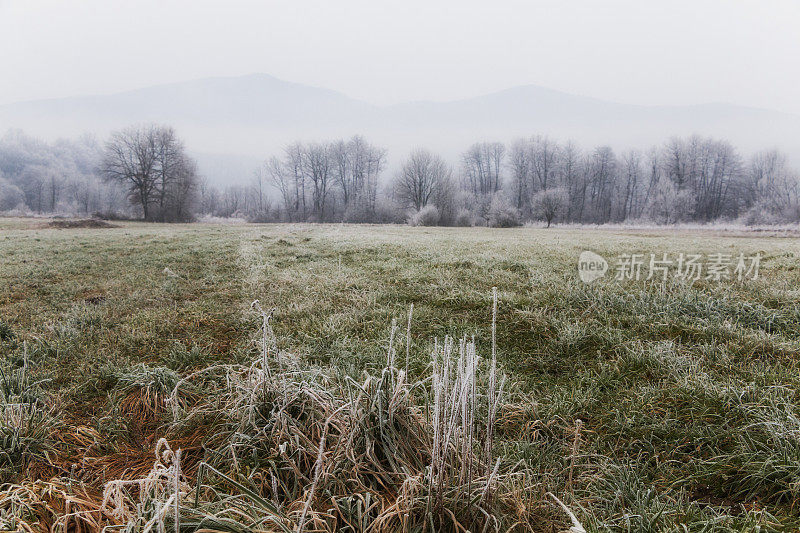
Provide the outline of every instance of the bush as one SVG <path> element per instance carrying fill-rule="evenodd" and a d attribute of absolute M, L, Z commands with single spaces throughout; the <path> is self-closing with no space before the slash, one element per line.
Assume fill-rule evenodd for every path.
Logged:
<path fill-rule="evenodd" d="M 453 221 L 453 225 L 459 227 L 467 227 L 474 226 L 475 222 L 473 214 L 467 209 L 460 209 L 457 213 Z"/>
<path fill-rule="evenodd" d="M 379 198 L 376 203 L 373 223 L 384 224 L 401 224 L 407 221 L 403 208 L 398 207 L 395 203 L 390 200 Z"/>
<path fill-rule="evenodd" d="M 410 215 L 408 223 L 413 226 L 433 226 L 437 225 L 440 219 L 440 214 L 438 208 L 431 204 L 429 204 L 421 209 L 417 212 Z"/>
<path fill-rule="evenodd" d="M 0 211 L 8 211 L 17 208 L 22 204 L 23 204 L 24 198 L 23 194 L 19 187 L 4 178 L 0 177 Z"/>
<path fill-rule="evenodd" d="M 349 223 L 369 223 L 375 219 L 375 214 L 366 204 L 354 202 L 348 205 L 343 214 L 342 221 Z"/>
<path fill-rule="evenodd" d="M 506 199 L 499 195 L 495 195 L 490 204 L 488 212 L 488 225 L 492 227 L 501 227 L 499 228 L 515 227 L 521 225 L 519 213 Z"/>
<path fill-rule="evenodd" d="M 777 213 L 769 207 L 763 203 L 759 202 L 752 207 L 741 217 L 740 222 L 748 226 L 756 226 L 775 225 L 784 223 L 790 218 Z"/>
<path fill-rule="evenodd" d="M 652 196 L 645 210 L 646 215 L 657 224 L 673 224 L 691 219 L 691 208 L 694 204 L 694 200 L 688 190 L 679 191 L 672 183 L 667 180 L 661 180 L 656 186 Z"/>

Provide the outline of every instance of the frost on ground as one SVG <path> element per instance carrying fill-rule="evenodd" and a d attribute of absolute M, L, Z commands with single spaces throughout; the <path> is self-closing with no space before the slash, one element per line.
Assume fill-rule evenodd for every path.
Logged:
<path fill-rule="evenodd" d="M 119 228 L 28 229 L 9 223 L 0 234 L 0 281 L 7 290 L 0 294 L 0 440 L 0 523 L 9 530 L 98 531 L 111 524 L 128 530 L 235 531 L 323 530 L 380 531 L 414 530 L 625 531 L 783 531 L 798 527 L 798 379 L 798 241 L 693 230 L 679 233 L 517 228 L 513 229 L 324 225 L 149 225 L 121 222 Z M 626 253 L 762 253 L 760 278 L 741 282 L 616 280 L 605 278 L 588 285 L 577 279 L 576 257 L 588 248 L 607 258 Z M 492 287 L 497 287 L 498 305 L 493 313 Z"/>

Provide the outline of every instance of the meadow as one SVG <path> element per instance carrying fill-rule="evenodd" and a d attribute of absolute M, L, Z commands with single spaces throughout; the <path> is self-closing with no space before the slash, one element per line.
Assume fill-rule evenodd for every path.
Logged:
<path fill-rule="evenodd" d="M 115 227 L 53 228 L 34 219 L 1 219 L 0 230 L 0 531 L 457 531 L 617 531 L 621 532 L 788 531 L 800 529 L 800 341 L 800 241 L 792 233 L 608 228 L 429 228 L 404 226 L 281 224 L 249 225 L 113 223 Z M 614 280 L 613 258 L 632 253 L 756 255 L 761 258 L 757 280 Z M 608 275 L 589 285 L 578 280 L 577 259 L 582 250 L 592 250 L 612 262 Z"/>

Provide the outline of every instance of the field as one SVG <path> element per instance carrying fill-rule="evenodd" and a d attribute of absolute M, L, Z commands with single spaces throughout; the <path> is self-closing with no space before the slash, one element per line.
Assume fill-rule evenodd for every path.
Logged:
<path fill-rule="evenodd" d="M 789 531 L 800 527 L 800 341 L 800 241 L 791 236 L 699 230 L 416 228 L 396 226 L 310 225 L 167 225 L 120 223 L 111 228 L 47 228 L 30 219 L 0 219 L 0 390 L 3 402 L 0 413 L 0 530 L 47 531 L 149 530 L 214 531 L 465 531 L 738 531 Z M 613 271 L 589 286 L 578 279 L 576 263 L 583 249 L 610 259 L 629 253 L 761 255 L 758 280 L 613 280 Z M 496 373 L 492 372 L 493 287 L 496 291 Z M 558 498 L 581 524 L 573 524 Z"/>

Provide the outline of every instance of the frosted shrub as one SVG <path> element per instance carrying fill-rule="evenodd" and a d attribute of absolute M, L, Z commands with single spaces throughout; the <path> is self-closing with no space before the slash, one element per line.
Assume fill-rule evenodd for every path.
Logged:
<path fill-rule="evenodd" d="M 418 211 L 418 212 L 411 214 L 408 221 L 411 226 L 434 226 L 438 224 L 440 219 L 440 214 L 438 208 L 431 204 L 429 204 Z"/>
<path fill-rule="evenodd" d="M 0 211 L 8 211 L 14 209 L 18 209 L 25 204 L 23 204 L 23 194 L 19 187 L 4 178 L 0 177 Z"/>
<path fill-rule="evenodd" d="M 467 209 L 460 209 L 456 214 L 455 219 L 454 217 L 453 225 L 459 227 L 469 227 L 474 225 L 475 223 L 473 214 Z"/>
<path fill-rule="evenodd" d="M 502 195 L 495 195 L 491 201 L 488 212 L 488 225 L 492 227 L 515 227 L 520 225 L 520 218 L 519 213 Z"/>
<path fill-rule="evenodd" d="M 782 221 L 780 216 L 772 211 L 768 206 L 760 202 L 751 208 L 741 217 L 740 222 L 747 226 L 756 226 L 773 225 L 781 223 Z"/>

